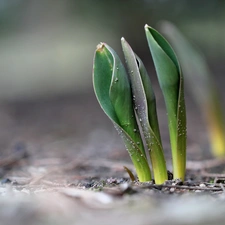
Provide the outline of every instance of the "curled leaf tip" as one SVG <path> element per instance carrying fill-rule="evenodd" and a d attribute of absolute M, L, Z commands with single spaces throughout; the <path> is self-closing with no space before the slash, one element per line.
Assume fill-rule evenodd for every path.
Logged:
<path fill-rule="evenodd" d="M 146 23 L 144 27 L 145 29 L 146 31 L 150 26 L 147 24 Z"/>
<path fill-rule="evenodd" d="M 104 47 L 106 45 L 102 42 L 101 42 L 96 46 L 96 50 L 99 51 L 101 51 Z"/>
<path fill-rule="evenodd" d="M 125 41 L 125 38 L 123 37 L 122 36 L 121 41 Z"/>

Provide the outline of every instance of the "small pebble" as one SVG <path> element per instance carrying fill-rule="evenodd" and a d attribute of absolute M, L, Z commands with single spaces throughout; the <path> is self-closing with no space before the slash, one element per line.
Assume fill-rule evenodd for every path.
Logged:
<path fill-rule="evenodd" d="M 198 186 L 201 187 L 205 187 L 207 186 L 203 183 L 202 183 Z"/>
<path fill-rule="evenodd" d="M 8 184 L 13 182 L 8 178 L 3 179 L 1 180 L 1 184 Z"/>
<path fill-rule="evenodd" d="M 127 183 L 123 183 L 119 185 L 120 189 L 123 191 L 127 190 L 129 188 L 129 184 Z"/>

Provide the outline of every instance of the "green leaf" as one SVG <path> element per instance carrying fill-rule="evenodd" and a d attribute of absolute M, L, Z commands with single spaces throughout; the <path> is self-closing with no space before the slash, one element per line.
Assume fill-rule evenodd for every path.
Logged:
<path fill-rule="evenodd" d="M 190 90 L 193 95 L 193 99 L 195 99 L 198 105 L 199 105 L 207 123 L 210 140 L 211 148 L 214 155 L 218 157 L 225 155 L 225 128 L 224 113 L 222 109 L 221 102 L 219 98 L 219 94 L 214 81 L 212 75 L 204 57 L 200 51 L 190 43 L 188 41 L 179 31 L 172 23 L 167 22 L 163 22 L 161 25 L 161 30 L 165 33 L 172 43 L 178 55 L 184 72 L 184 76 Z"/>
<path fill-rule="evenodd" d="M 121 41 L 124 54 L 127 64 L 132 90 L 134 106 L 136 110 L 136 113 L 140 123 L 146 144 L 149 152 L 156 184 L 162 184 L 168 179 L 166 165 L 164 156 L 162 148 L 157 116 L 156 109 L 156 105 L 155 96 L 152 87 L 150 79 L 144 66 L 142 62 L 139 57 L 135 55 L 135 54 L 129 45 L 123 37 Z"/>
<path fill-rule="evenodd" d="M 183 79 L 179 63 L 175 54 L 172 48 L 166 40 L 154 29 L 147 25 L 145 25 L 145 30 L 148 43 L 153 59 L 157 74 L 160 86 L 162 90 L 167 110 L 168 116 L 168 120 L 171 146 L 173 163 L 173 168 L 174 178 L 177 179 L 178 178 L 183 180 L 185 175 L 186 161 L 186 114 L 184 96 L 184 92 Z"/>
<path fill-rule="evenodd" d="M 141 137 L 136 120 L 135 115 L 133 108 L 132 98 L 130 85 L 126 71 L 119 58 L 115 51 L 105 43 L 102 43 L 97 46 L 94 59 L 93 78 L 94 90 L 99 103 L 103 110 L 113 123 L 119 134 L 122 138 L 129 153 L 132 161 L 135 167 L 139 180 L 142 182 L 151 180 L 151 174 L 149 166 L 147 160 Z"/>

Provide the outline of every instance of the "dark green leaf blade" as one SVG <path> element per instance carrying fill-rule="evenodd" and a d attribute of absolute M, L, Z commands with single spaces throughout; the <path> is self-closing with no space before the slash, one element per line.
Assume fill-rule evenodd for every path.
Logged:
<path fill-rule="evenodd" d="M 157 74 L 160 86 L 162 90 L 168 114 L 168 121 L 169 125 L 171 148 L 172 152 L 174 179 L 178 178 L 183 180 L 185 175 L 186 161 L 186 116 L 184 94 L 183 78 L 182 75 L 178 60 L 172 48 L 166 40 L 155 30 L 147 25 L 145 25 L 145 30 L 148 43 L 153 59 Z"/>
<path fill-rule="evenodd" d="M 97 46 L 97 49 L 95 53 L 94 63 L 93 74 L 93 84 L 95 93 L 100 105 L 103 110 L 109 117 L 109 118 L 117 123 L 119 123 L 117 116 L 114 110 L 114 108 L 110 100 L 107 96 L 109 95 L 109 89 L 111 84 L 111 80 L 113 65 L 113 58 L 111 54 L 106 49 L 103 43 L 102 43 Z M 105 74 L 103 75 L 97 75 L 99 74 Z"/>
<path fill-rule="evenodd" d="M 216 157 L 223 157 L 225 154 L 225 127 L 224 112 L 219 95 L 218 90 L 216 86 L 215 81 L 207 64 L 204 55 L 182 35 L 180 31 L 171 23 L 167 21 L 161 22 L 161 30 L 165 33 L 172 43 L 179 57 L 184 73 L 184 77 L 188 87 L 193 95 L 193 99 L 195 99 L 202 112 L 208 127 L 209 136 L 212 152 Z"/>
<path fill-rule="evenodd" d="M 111 48 L 106 44 L 101 43 L 97 48 L 94 59 L 93 76 L 94 91 L 101 107 L 106 114 L 112 121 L 119 134 L 122 138 L 133 162 L 139 179 L 142 182 L 151 180 L 151 175 L 149 166 L 146 158 L 144 149 L 142 141 L 136 121 L 135 116 L 132 105 L 132 99 L 129 82 L 126 72 L 119 58 L 112 48 Z"/>
<path fill-rule="evenodd" d="M 139 57 L 137 57 L 127 42 L 122 37 L 121 42 L 124 54 L 127 64 L 130 80 L 131 82 L 133 98 L 134 106 L 136 110 L 137 116 L 139 120 L 150 156 L 154 177 L 156 184 L 160 184 L 164 183 L 167 178 L 167 172 L 165 160 L 162 148 L 159 130 L 156 109 L 155 96 L 152 88 L 150 79 L 144 66 L 142 62 Z"/>

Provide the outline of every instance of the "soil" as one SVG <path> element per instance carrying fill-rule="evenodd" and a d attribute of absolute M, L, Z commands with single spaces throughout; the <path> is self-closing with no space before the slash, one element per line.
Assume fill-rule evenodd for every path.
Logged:
<path fill-rule="evenodd" d="M 225 218 L 225 180 L 224 167 L 225 159 L 213 159 L 210 154 L 204 128 L 192 103 L 187 100 L 191 110 L 188 111 L 188 125 L 189 123 L 187 174 L 184 182 L 177 180 L 170 180 L 161 185 L 155 185 L 154 182 L 140 183 L 136 181 L 132 181 L 123 167 L 124 166 L 135 172 L 122 142 L 108 119 L 101 110 L 93 93 L 85 93 L 45 100 L 16 101 L 2 103 L 0 109 L 0 144 L 1 148 L 0 157 L 0 176 L 1 180 L 0 187 L 0 218 L 1 224 L 16 224 L 20 225 L 29 224 L 93 224 L 147 224 L 224 224 Z M 171 171 L 171 165 L 168 136 L 166 127 L 162 131 L 162 138 L 165 142 L 166 155 L 168 159 L 168 167 Z M 160 126 L 163 128 L 167 126 L 163 108 L 159 108 L 160 120 Z"/>

